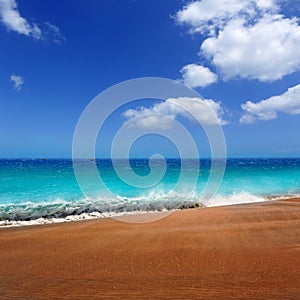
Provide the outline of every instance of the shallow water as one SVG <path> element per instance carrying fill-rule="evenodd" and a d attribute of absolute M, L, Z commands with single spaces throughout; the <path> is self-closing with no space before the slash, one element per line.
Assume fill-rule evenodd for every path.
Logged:
<path fill-rule="evenodd" d="M 91 167 L 95 162 L 87 160 L 76 161 L 80 167 L 77 173 L 80 183 L 80 187 L 74 173 L 72 160 L 64 159 L 38 160 L 22 159 L 0 160 L 0 220 L 29 220 L 41 218 L 64 218 L 83 214 L 100 213 L 104 214 L 126 213 L 136 211 L 145 211 L 168 210 L 197 203 L 210 206 L 261 201 L 279 196 L 284 197 L 292 197 L 300 194 L 300 158 L 264 159 L 251 158 L 249 159 L 228 159 L 226 163 L 226 170 L 221 184 L 218 190 L 205 194 L 205 188 L 210 174 L 211 160 L 186 160 L 182 161 L 178 159 L 156 160 L 150 162 L 146 159 L 133 159 L 128 162 L 124 160 L 110 161 L 112 160 L 97 160 L 96 162 L 102 182 L 95 180 Z M 219 175 L 217 166 L 216 173 L 216 178 L 212 178 L 213 187 L 217 187 L 217 177 L 222 175 L 221 168 Z M 123 179 L 117 175 L 116 168 Z M 200 172 L 196 167 L 200 163 Z M 208 201 L 213 194 L 214 198 Z"/>

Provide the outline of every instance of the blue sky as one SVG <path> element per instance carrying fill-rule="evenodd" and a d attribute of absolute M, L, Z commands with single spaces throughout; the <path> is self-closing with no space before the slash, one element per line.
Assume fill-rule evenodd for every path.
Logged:
<path fill-rule="evenodd" d="M 207 103 L 216 113 L 216 121 L 224 131 L 229 156 L 300 156 L 299 124 L 300 120 L 300 1 L 254 0 L 216 0 L 188 1 L 130 0 L 75 1 L 0 0 L 0 51 L 1 55 L 0 72 L 0 157 L 71 157 L 73 133 L 80 115 L 89 102 L 102 91 L 122 81 L 140 77 L 163 77 L 180 81 L 195 89 L 204 99 L 181 99 L 205 117 L 201 104 Z M 118 111 L 107 121 L 96 156 L 108 156 L 111 137 L 123 123 L 137 116 L 146 116 L 146 112 L 159 112 L 182 122 L 191 132 L 204 156 L 210 152 L 197 126 L 181 113 L 174 110 L 173 104 L 168 102 L 162 108 L 157 101 L 141 100 L 135 108 L 133 104 Z M 149 136 L 136 144 L 132 151 L 132 156 L 147 156 L 161 151 L 168 156 L 176 156 L 176 148 L 157 136 Z M 145 125 L 149 129 L 154 126 L 162 126 L 160 116 Z M 135 113 L 126 115 L 129 109 Z"/>

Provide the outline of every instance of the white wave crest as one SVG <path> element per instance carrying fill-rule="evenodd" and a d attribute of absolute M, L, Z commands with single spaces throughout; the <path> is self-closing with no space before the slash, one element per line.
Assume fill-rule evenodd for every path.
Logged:
<path fill-rule="evenodd" d="M 0 227 L 34 225 L 66 222 L 111 217 L 117 217 L 123 215 L 163 211 L 170 211 L 172 210 L 204 206 L 200 195 L 195 192 L 187 193 L 178 193 L 173 191 L 167 192 L 160 191 L 154 192 L 148 194 L 130 198 L 119 196 L 112 198 L 101 197 L 94 199 L 88 199 L 88 198 L 71 201 L 69 200 L 59 199 L 49 202 L 46 201 L 37 203 L 28 202 L 20 204 L 0 204 Z M 228 195 L 217 195 L 209 201 L 207 206 L 210 207 L 260 202 L 274 200 L 294 198 L 298 195 L 291 195 L 259 196 L 244 192 Z"/>
<path fill-rule="evenodd" d="M 250 203 L 262 202 L 270 199 L 261 196 L 257 196 L 246 192 L 240 192 L 242 193 L 237 193 L 227 196 L 216 195 L 213 199 L 210 200 L 207 206 L 210 207 L 220 206 L 233 205 L 239 204 Z"/>

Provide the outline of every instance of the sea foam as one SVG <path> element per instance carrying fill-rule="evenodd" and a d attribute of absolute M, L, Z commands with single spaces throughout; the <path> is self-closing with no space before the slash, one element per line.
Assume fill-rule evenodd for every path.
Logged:
<path fill-rule="evenodd" d="M 68 201 L 60 199 L 50 202 L 33 203 L 29 202 L 19 205 L 14 204 L 0 205 L 0 227 L 22 226 L 46 224 L 76 221 L 103 218 L 112 218 L 127 215 L 165 211 L 173 211 L 178 209 L 182 209 L 196 207 L 211 207 L 251 203 L 292 198 L 300 195 L 279 195 L 264 197 L 243 192 L 225 196 L 217 195 L 213 198 L 205 205 L 201 202 L 201 198 L 196 193 L 184 194 L 180 194 L 173 192 L 166 193 L 161 192 L 159 193 L 151 193 L 147 196 L 132 198 L 126 198 L 118 196 L 112 199 L 105 198 L 91 199 L 81 199 L 77 201 Z"/>

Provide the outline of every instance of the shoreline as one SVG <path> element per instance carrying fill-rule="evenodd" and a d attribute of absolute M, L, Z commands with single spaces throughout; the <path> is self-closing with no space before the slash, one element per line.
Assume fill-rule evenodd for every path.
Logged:
<path fill-rule="evenodd" d="M 0 275 L 0 295 L 5 299 L 47 299 L 52 298 L 73 299 L 77 298 L 108 299 L 300 299 L 300 198 L 284 200 L 198 209 L 189 209 L 177 211 L 155 222 L 137 224 L 122 222 L 109 218 L 40 226 L 28 226 L 8 228 L 0 231 L 0 263 L 2 271 Z"/>
<path fill-rule="evenodd" d="M 207 206 L 201 204 L 201 202 L 189 202 L 183 203 L 181 207 L 172 209 L 148 210 L 126 211 L 116 212 L 112 211 L 108 212 L 101 212 L 97 211 L 91 212 L 85 212 L 78 214 L 71 214 L 64 217 L 55 216 L 47 217 L 42 217 L 25 220 L 19 219 L 21 220 L 0 220 L 0 230 L 4 228 L 18 227 L 29 226 L 35 226 L 64 223 L 76 222 L 81 221 L 103 219 L 109 218 L 116 219 L 128 216 L 128 217 L 132 216 L 133 217 L 142 215 L 147 214 L 171 214 L 177 211 L 189 209 L 201 208 L 210 207 L 218 207 L 248 204 L 260 203 L 274 201 L 287 200 L 292 199 L 296 199 L 300 198 L 299 195 L 270 195 L 268 196 L 252 196 L 256 198 L 256 199 L 238 203 L 231 203 L 229 200 L 229 203 L 212 203 Z M 239 194 L 236 196 L 240 197 L 243 196 Z"/>

